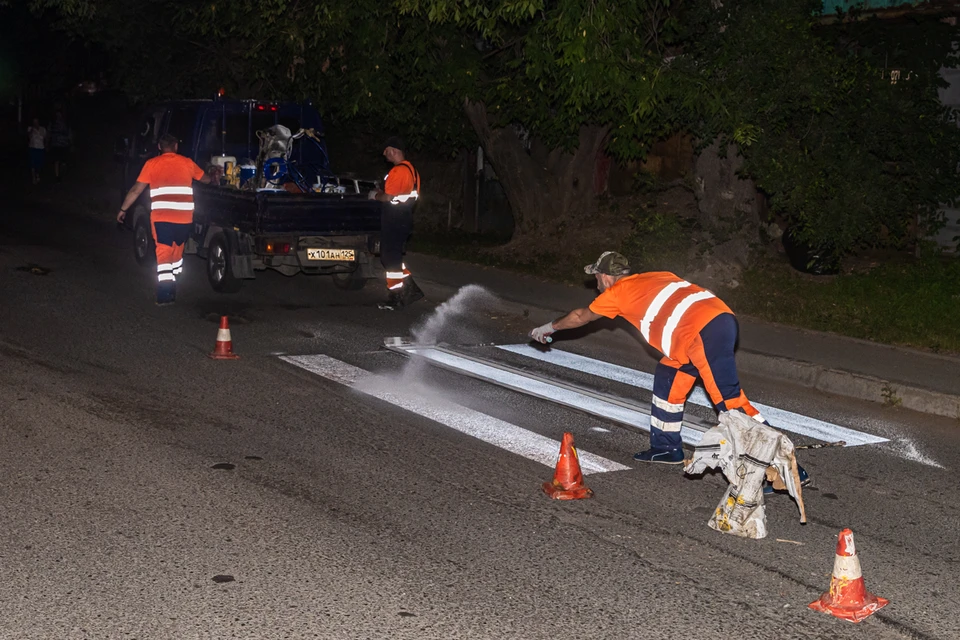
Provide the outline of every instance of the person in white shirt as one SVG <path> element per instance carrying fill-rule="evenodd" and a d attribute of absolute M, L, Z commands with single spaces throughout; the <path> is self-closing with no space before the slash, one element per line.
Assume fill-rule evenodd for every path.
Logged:
<path fill-rule="evenodd" d="M 28 140 L 28 149 L 32 180 L 33 184 L 38 184 L 40 180 L 40 173 L 43 166 L 45 153 L 47 134 L 47 130 L 40 123 L 39 118 L 34 118 L 31 126 L 27 128 Z"/>

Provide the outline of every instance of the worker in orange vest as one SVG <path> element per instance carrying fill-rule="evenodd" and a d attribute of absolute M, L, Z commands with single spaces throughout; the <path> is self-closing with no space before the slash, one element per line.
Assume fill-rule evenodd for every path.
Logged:
<path fill-rule="evenodd" d="M 150 221 L 152 234 L 156 247 L 158 282 L 156 302 L 159 306 L 175 303 L 177 278 L 182 272 L 184 246 L 190 235 L 194 213 L 193 181 L 209 183 L 214 179 L 189 158 L 178 154 L 178 139 L 170 134 L 161 137 L 158 144 L 160 155 L 146 162 L 136 182 L 126 195 L 117 217 L 118 222 L 122 223 L 129 207 L 135 203 L 143 191 L 149 186 L 151 203 Z"/>
<path fill-rule="evenodd" d="M 545 345 L 550 335 L 557 331 L 580 327 L 602 317 L 612 318 L 622 316 L 638 329 L 646 341 L 663 354 L 655 372 L 651 412 L 650 449 L 634 455 L 634 460 L 670 464 L 681 464 L 683 460 L 681 429 L 686 399 L 698 377 L 702 378 L 706 391 L 718 412 L 740 410 L 761 423 L 768 424 L 747 398 L 740 385 L 734 355 L 738 334 L 738 323 L 731 309 L 712 293 L 669 272 L 651 272 L 631 275 L 627 259 L 619 253 L 607 251 L 594 263 L 585 267 L 585 273 L 595 275 L 600 295 L 586 308 L 575 309 L 559 319 L 534 329 L 529 336 Z M 809 483 L 809 476 L 800 468 L 801 483 Z"/>
<path fill-rule="evenodd" d="M 413 229 L 413 208 L 419 198 L 420 186 L 420 174 L 405 157 L 406 146 L 401 138 L 391 137 L 386 141 L 383 155 L 393 166 L 385 178 L 383 190 L 369 192 L 369 197 L 384 203 L 381 214 L 381 233 L 380 246 L 381 262 L 385 270 L 388 293 L 388 299 L 379 305 L 381 309 L 398 310 L 422 298 L 423 293 L 413 280 L 403 260 L 404 246 Z"/>

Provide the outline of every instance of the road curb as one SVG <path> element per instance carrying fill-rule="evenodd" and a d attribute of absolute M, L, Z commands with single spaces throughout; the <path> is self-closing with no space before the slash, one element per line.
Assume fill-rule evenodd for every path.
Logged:
<path fill-rule="evenodd" d="M 738 368 L 745 373 L 772 377 L 793 382 L 831 394 L 901 407 L 924 413 L 960 419 L 960 396 L 933 391 L 858 373 L 826 367 L 814 363 L 749 351 L 741 349 L 737 353 Z"/>

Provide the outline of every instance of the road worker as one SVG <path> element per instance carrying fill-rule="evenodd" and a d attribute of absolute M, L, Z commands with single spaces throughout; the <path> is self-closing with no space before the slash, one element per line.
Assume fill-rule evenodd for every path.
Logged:
<path fill-rule="evenodd" d="M 718 412 L 739 410 L 758 421 L 767 424 L 761 414 L 748 400 L 740 385 L 733 351 L 738 337 L 738 322 L 729 307 L 712 293 L 669 272 L 650 272 L 631 275 L 627 259 L 618 253 L 607 250 L 594 264 L 585 266 L 585 273 L 595 275 L 600 295 L 586 308 L 575 309 L 559 319 L 534 329 L 529 336 L 544 345 L 553 332 L 580 327 L 602 317 L 612 318 L 622 316 L 638 329 L 646 341 L 664 355 L 655 370 L 651 411 L 650 448 L 634 455 L 634 460 L 668 464 L 681 464 L 684 459 L 681 437 L 681 427 L 686 399 L 698 377 L 702 379 L 708 394 Z M 805 471 L 800 470 L 801 481 L 805 484 L 809 479 Z"/>
<path fill-rule="evenodd" d="M 413 223 L 413 208 L 419 197 L 420 185 L 420 174 L 405 157 L 406 146 L 399 137 L 391 137 L 386 141 L 383 155 L 393 166 L 385 178 L 383 191 L 370 191 L 369 197 L 382 202 L 380 248 L 381 262 L 386 272 L 387 300 L 379 305 L 381 309 L 398 310 L 422 298 L 423 293 L 413 280 L 409 271 L 403 261 L 404 246 L 412 231 Z"/>
<path fill-rule="evenodd" d="M 210 183 L 212 178 L 190 159 L 177 153 L 179 140 L 172 135 L 168 134 L 161 137 L 158 144 L 160 155 L 146 162 L 136 182 L 126 195 L 116 219 L 122 224 L 129 207 L 135 203 L 145 188 L 150 187 L 151 210 L 150 217 L 152 234 L 156 247 L 158 282 L 156 302 L 159 306 L 175 303 L 177 278 L 182 272 L 184 246 L 191 233 L 194 212 L 193 181 Z"/>

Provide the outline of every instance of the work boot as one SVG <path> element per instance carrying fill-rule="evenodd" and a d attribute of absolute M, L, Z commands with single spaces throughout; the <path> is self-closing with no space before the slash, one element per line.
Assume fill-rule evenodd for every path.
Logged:
<path fill-rule="evenodd" d="M 388 294 L 387 300 L 378 304 L 378 308 L 382 310 L 398 311 L 403 309 L 405 305 L 404 295 L 403 295 L 402 291 L 392 290 Z"/>
<path fill-rule="evenodd" d="M 683 463 L 684 459 L 683 449 L 678 449 L 660 450 L 651 449 L 637 453 L 633 456 L 633 460 L 640 461 L 674 465 Z"/>
<path fill-rule="evenodd" d="M 423 298 L 424 294 L 412 278 L 408 276 L 405 282 L 402 290 L 404 303 L 405 305 L 409 305 Z"/>
<path fill-rule="evenodd" d="M 174 304 L 176 296 L 176 287 L 175 283 L 162 283 L 157 287 L 156 305 L 163 306 Z"/>

